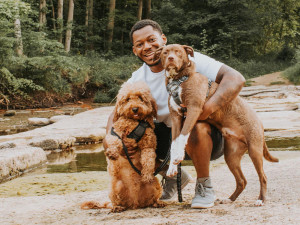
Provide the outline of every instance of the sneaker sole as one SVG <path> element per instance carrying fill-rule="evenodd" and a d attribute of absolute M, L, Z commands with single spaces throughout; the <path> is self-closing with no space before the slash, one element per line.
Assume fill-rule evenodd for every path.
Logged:
<path fill-rule="evenodd" d="M 170 198 L 166 199 L 158 199 L 165 202 L 174 201 L 176 199 L 177 195 L 177 190 L 174 195 Z M 189 176 L 187 180 L 181 185 L 181 189 L 185 188 L 187 185 L 187 184 L 193 179 Z"/>
<path fill-rule="evenodd" d="M 196 203 L 191 205 L 191 208 L 198 209 L 203 209 L 210 208 L 214 206 L 214 202 L 210 204 L 198 204 Z"/>

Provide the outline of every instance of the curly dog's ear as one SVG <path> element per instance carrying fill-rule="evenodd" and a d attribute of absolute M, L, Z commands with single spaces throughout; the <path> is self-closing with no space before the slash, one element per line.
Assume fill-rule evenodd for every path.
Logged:
<path fill-rule="evenodd" d="M 162 47 L 158 48 L 155 52 L 153 57 L 153 61 L 156 61 L 160 59 L 161 53 L 164 47 Z"/>
<path fill-rule="evenodd" d="M 117 121 L 119 117 L 120 117 L 119 112 L 120 101 L 117 100 L 115 107 L 113 121 L 113 123 Z"/>
<path fill-rule="evenodd" d="M 183 45 L 184 50 L 185 48 L 186 53 L 192 57 L 194 57 L 194 51 L 192 47 L 185 45 Z"/>

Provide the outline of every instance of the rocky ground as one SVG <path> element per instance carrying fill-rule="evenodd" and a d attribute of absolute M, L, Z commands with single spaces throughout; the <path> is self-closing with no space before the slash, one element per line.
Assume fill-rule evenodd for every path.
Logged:
<path fill-rule="evenodd" d="M 279 151 L 271 153 L 280 159 L 280 163 L 272 163 L 265 161 L 264 166 L 265 172 L 268 178 L 268 201 L 263 207 L 256 207 L 254 203 L 259 193 L 259 183 L 256 170 L 246 154 L 242 162 L 242 168 L 248 183 L 246 189 L 234 203 L 226 205 L 216 203 L 213 208 L 201 210 L 190 209 L 190 203 L 193 196 L 195 183 L 191 182 L 183 191 L 184 202 L 180 203 L 176 201 L 171 202 L 164 208 L 157 209 L 151 208 L 132 210 L 120 213 L 110 213 L 108 209 L 96 210 L 81 210 L 79 206 L 81 202 L 88 200 L 104 201 L 108 199 L 108 176 L 106 172 L 92 172 L 65 174 L 31 174 L 0 184 L 0 224 L 152 224 L 240 224 L 300 224 L 300 151 Z M 254 86 L 245 88 L 241 94 L 257 111 L 264 124 L 266 138 L 282 145 L 282 150 L 300 150 L 300 87 L 286 85 L 267 86 L 276 80 L 275 75 L 263 79 L 270 81 L 262 86 Z M 48 142 L 43 142 L 50 133 L 58 143 L 64 143 L 72 136 L 71 144 L 99 137 L 103 131 L 104 125 L 111 108 L 107 107 L 103 109 L 97 109 L 78 114 L 72 118 L 28 132 L 12 135 L 0 136 L 0 162 L 5 155 L 1 155 L 2 150 L 13 149 L 19 146 L 30 145 L 33 141 L 39 146 L 33 148 L 43 148 Z M 217 198 L 222 199 L 228 197 L 234 190 L 236 184 L 222 157 L 211 165 L 211 175 Z M 289 141 L 293 143 L 293 149 L 286 149 L 284 144 Z M 191 173 L 195 178 L 195 170 L 191 167 L 184 167 Z M 15 144 L 17 146 L 5 148 L 7 143 Z"/>

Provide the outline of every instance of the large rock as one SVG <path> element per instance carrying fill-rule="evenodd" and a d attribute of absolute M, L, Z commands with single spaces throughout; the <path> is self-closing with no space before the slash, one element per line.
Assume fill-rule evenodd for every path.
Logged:
<path fill-rule="evenodd" d="M 56 116 L 52 116 L 50 119 L 50 123 L 54 123 L 64 119 L 72 118 L 72 116 L 68 115 L 58 115 Z"/>
<path fill-rule="evenodd" d="M 33 138 L 29 144 L 36 147 L 39 147 L 45 150 L 64 149 L 68 148 L 74 145 L 76 140 L 76 138 L 68 136 L 62 135 L 48 135 L 50 136 L 46 136 Z"/>
<path fill-rule="evenodd" d="M 42 118 L 35 117 L 31 118 L 28 118 L 28 121 L 30 125 L 37 126 L 44 126 L 50 124 L 50 120 L 47 118 Z"/>
<path fill-rule="evenodd" d="M 14 178 L 14 177 L 18 176 L 23 173 L 30 169 L 35 167 L 45 162 L 46 162 L 47 158 L 46 157 L 46 153 L 40 148 L 26 146 L 22 146 L 20 147 L 1 149 L 0 152 L 0 183 L 5 180 Z"/>

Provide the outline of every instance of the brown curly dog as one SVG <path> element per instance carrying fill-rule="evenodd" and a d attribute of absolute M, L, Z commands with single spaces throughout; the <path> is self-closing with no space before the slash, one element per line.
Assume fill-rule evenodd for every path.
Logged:
<path fill-rule="evenodd" d="M 157 178 L 154 176 L 156 153 L 155 154 L 156 144 L 156 137 L 154 131 L 154 126 L 153 117 L 156 117 L 157 110 L 157 106 L 153 98 L 147 85 L 143 82 L 137 82 L 132 84 L 126 83 L 123 85 L 118 94 L 115 110 L 113 127 L 114 131 L 122 140 L 116 136 L 109 133 L 105 136 L 105 141 L 107 145 L 106 154 L 108 165 L 108 171 L 111 178 L 111 191 L 109 195 L 111 202 L 107 202 L 102 204 L 95 202 L 86 202 L 82 204 L 81 208 L 85 209 L 94 208 L 111 208 L 113 212 L 120 212 L 128 209 L 132 209 L 148 207 L 161 207 L 165 205 L 159 199 L 162 193 L 162 189 Z M 139 121 L 145 121 L 150 125 L 146 129 L 144 134 L 138 142 L 134 139 L 126 137 L 138 126 Z M 141 173 L 141 175 L 136 172 L 130 164 L 124 152 L 122 141 L 128 150 L 136 149 L 135 154 L 130 156 L 133 164 Z"/>

